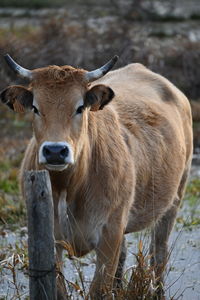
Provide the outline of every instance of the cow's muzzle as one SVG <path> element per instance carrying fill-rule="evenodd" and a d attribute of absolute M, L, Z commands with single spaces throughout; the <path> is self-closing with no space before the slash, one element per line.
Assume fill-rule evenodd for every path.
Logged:
<path fill-rule="evenodd" d="M 39 163 L 41 164 L 45 164 L 46 168 L 50 169 L 48 170 L 60 171 L 64 170 L 68 165 L 68 164 L 72 164 L 74 163 L 73 152 L 71 147 L 68 143 L 64 142 L 44 142 L 41 146 L 39 152 Z"/>

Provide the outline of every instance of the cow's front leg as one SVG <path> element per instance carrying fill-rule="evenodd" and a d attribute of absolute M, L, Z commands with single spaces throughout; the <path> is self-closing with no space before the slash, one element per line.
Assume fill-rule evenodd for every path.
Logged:
<path fill-rule="evenodd" d="M 124 227 L 122 220 L 114 221 L 115 216 L 112 217 L 114 218 L 110 218 L 110 223 L 105 226 L 102 231 L 102 235 L 98 246 L 96 250 L 97 258 L 95 275 L 91 285 L 90 291 L 89 295 L 92 300 L 101 299 L 112 299 L 112 288 L 115 275 L 119 259 L 120 249 L 121 243 L 123 239 Z"/>
<path fill-rule="evenodd" d="M 67 299 L 67 294 L 64 276 L 62 275 L 63 267 L 63 262 L 62 258 L 63 248 L 61 244 L 59 242 L 64 239 L 63 236 L 63 232 L 61 214 L 62 214 L 66 213 L 64 205 L 66 201 L 66 191 L 60 192 L 62 193 L 57 193 L 53 190 L 54 210 L 54 233 L 56 244 L 56 255 L 57 271 L 57 276 L 56 281 L 57 279 L 57 300 L 63 300 Z"/>

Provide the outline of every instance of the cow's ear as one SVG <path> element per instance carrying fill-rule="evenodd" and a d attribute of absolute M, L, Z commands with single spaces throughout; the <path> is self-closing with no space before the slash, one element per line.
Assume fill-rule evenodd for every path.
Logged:
<path fill-rule="evenodd" d="M 84 100 L 84 106 L 89 107 L 91 111 L 95 111 L 103 109 L 105 105 L 106 105 L 112 100 L 114 96 L 114 92 L 113 91 L 110 87 L 103 85 L 99 84 L 101 85 L 96 85 L 92 87 L 89 91 L 86 92 Z"/>
<path fill-rule="evenodd" d="M 10 108 L 15 111 L 20 113 L 24 113 L 26 109 L 32 109 L 33 97 L 33 95 L 31 91 L 26 88 L 22 86 L 9 86 L 0 93 L 0 97 L 1 101 L 5 104 Z"/>

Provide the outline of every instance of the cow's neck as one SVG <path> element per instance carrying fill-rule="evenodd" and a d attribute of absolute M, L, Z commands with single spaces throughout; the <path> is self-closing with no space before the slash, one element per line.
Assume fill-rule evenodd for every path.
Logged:
<path fill-rule="evenodd" d="M 97 113 L 91 113 L 89 117 L 88 127 L 80 140 L 82 144 L 79 144 L 81 150 L 76 149 L 76 153 L 75 164 L 69 167 L 65 170 L 61 172 L 50 172 L 51 180 L 54 191 L 55 189 L 59 193 L 66 189 L 68 197 L 68 199 L 73 200 L 75 195 L 80 192 L 82 186 L 87 184 L 92 172 L 98 175 L 102 167 L 100 161 L 105 164 L 109 157 L 110 153 L 109 145 L 110 139 L 113 139 L 113 135 L 115 135 L 119 130 L 115 124 L 116 122 L 116 116 L 111 109 L 103 114 Z M 117 150 L 115 144 L 112 145 L 112 150 L 118 151 L 119 143 L 117 145 Z M 109 133 L 107 132 L 109 129 Z"/>
<path fill-rule="evenodd" d="M 74 191 L 78 191 L 80 186 L 87 180 L 88 176 L 89 165 L 90 159 L 90 148 L 89 143 L 84 143 L 82 150 L 77 157 L 74 165 L 70 166 L 65 170 L 61 172 L 56 172 L 50 171 L 50 175 L 53 189 L 57 191 L 59 193 L 65 190 L 67 191 L 68 199 L 73 199 L 74 193 Z"/>

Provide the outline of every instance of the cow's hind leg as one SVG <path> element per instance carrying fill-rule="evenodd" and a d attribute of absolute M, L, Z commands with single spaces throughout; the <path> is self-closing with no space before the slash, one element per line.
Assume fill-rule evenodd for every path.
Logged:
<path fill-rule="evenodd" d="M 174 202 L 173 206 L 169 209 L 161 219 L 154 227 L 152 230 L 151 241 L 150 247 L 151 265 L 155 273 L 155 277 L 156 291 L 154 297 L 154 299 L 165 299 L 164 296 L 163 276 L 164 272 L 168 259 L 168 242 L 169 236 L 172 230 L 180 203 L 180 198 L 177 197 L 174 201 Z"/>
<path fill-rule="evenodd" d="M 186 170 L 183 175 L 177 194 L 172 205 L 154 227 L 152 230 L 150 249 L 151 261 L 151 266 L 154 267 L 155 272 L 155 276 L 158 282 L 162 285 L 163 279 L 163 274 L 166 264 L 168 260 L 168 242 L 169 236 L 173 228 L 178 210 L 180 206 L 181 201 L 183 197 L 188 175 L 188 171 Z"/>
<path fill-rule="evenodd" d="M 114 289 L 118 289 L 122 288 L 122 281 L 124 266 L 126 258 L 127 252 L 125 236 L 124 235 L 121 245 L 119 260 L 117 268 L 115 275 L 114 285 Z"/>
<path fill-rule="evenodd" d="M 174 203 L 172 207 L 168 210 L 158 223 L 156 223 L 156 224 L 152 230 L 151 239 L 150 249 L 151 261 L 151 267 L 152 265 L 155 269 L 155 273 L 157 279 L 158 277 L 161 281 L 162 279 L 162 275 L 166 265 L 168 258 L 168 247 L 167 245 L 170 233 L 171 233 L 176 217 L 179 205 L 180 205 L 180 199 L 177 197 L 174 201 Z"/>

